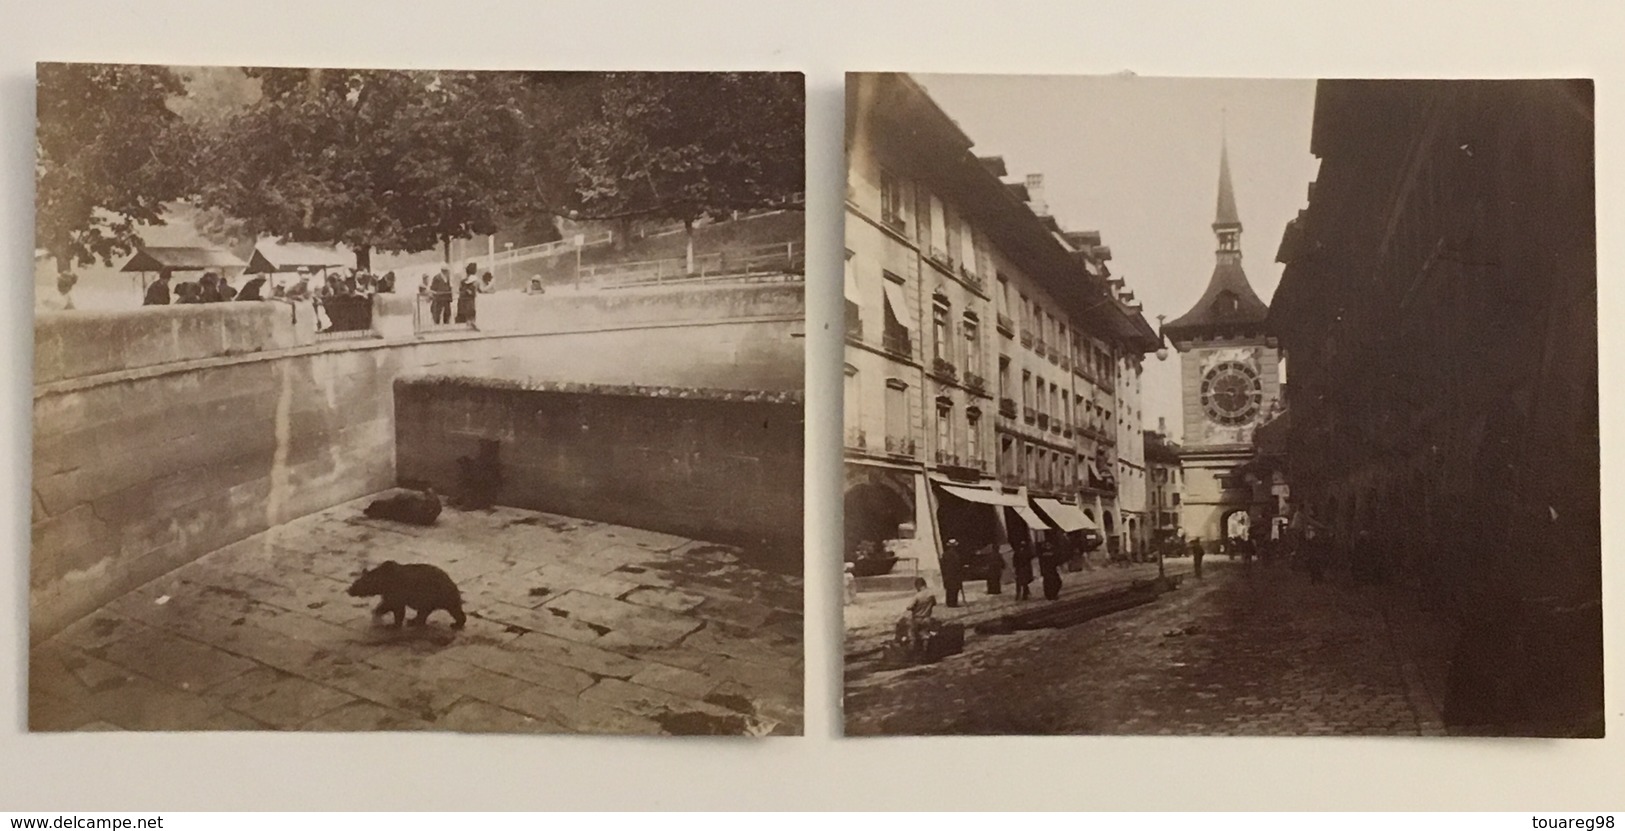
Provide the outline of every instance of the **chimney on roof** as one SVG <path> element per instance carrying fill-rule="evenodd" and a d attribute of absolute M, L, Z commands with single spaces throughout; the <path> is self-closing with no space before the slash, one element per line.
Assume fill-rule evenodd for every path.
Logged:
<path fill-rule="evenodd" d="M 1039 173 L 1026 175 L 1025 184 L 1028 196 L 1028 205 L 1035 215 L 1041 216 L 1047 216 L 1049 211 L 1044 192 L 1043 174 Z"/>

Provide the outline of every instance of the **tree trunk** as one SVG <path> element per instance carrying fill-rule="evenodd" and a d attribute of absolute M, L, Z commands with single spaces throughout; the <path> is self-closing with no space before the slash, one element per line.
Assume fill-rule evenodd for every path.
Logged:
<path fill-rule="evenodd" d="M 442 239 L 443 259 L 446 265 L 450 265 L 451 261 L 450 241 L 450 237 L 443 237 Z"/>
<path fill-rule="evenodd" d="M 356 267 L 359 271 L 366 272 L 371 272 L 371 245 L 362 244 L 357 246 L 355 250 L 356 260 Z"/>
<path fill-rule="evenodd" d="M 686 273 L 690 275 L 695 274 L 694 229 L 694 224 L 692 219 L 685 219 L 684 224 L 686 243 Z"/>

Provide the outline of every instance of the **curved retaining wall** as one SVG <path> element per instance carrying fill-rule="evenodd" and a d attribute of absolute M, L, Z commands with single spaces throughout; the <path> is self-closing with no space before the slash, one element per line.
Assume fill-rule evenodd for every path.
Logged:
<path fill-rule="evenodd" d="M 757 390 L 800 390 L 803 375 L 801 285 L 773 284 L 562 297 L 497 294 L 481 297 L 481 330 L 418 337 L 412 333 L 413 297 L 377 297 L 372 338 L 317 343 L 311 307 L 277 302 L 158 307 L 115 314 L 54 314 L 36 318 L 31 639 L 38 641 L 128 590 L 213 550 L 295 518 L 393 485 L 395 481 L 395 413 L 392 387 L 397 379 L 431 374 L 606 384 L 634 384 Z"/>

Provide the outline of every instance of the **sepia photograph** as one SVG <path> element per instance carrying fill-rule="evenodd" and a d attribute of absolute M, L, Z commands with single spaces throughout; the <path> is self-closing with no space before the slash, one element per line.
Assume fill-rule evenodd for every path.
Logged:
<path fill-rule="evenodd" d="M 462 71 L 39 63 L 37 78 L 33 452 L 27 712 L 30 731 L 433 731 L 666 735 L 800 735 L 803 730 L 803 476 L 805 300 L 805 88 L 800 73 Z"/>
<path fill-rule="evenodd" d="M 1604 727 L 1593 83 L 1587 80 L 1303 80 L 857 73 L 847 75 L 845 220 L 844 721 L 846 735 L 1302 735 L 1603 737 Z"/>

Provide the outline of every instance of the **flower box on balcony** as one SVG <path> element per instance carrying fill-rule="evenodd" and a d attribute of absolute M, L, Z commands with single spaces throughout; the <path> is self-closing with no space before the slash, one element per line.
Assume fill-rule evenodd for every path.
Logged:
<path fill-rule="evenodd" d="M 977 393 L 984 393 L 986 389 L 986 382 L 984 378 L 977 373 L 966 371 L 964 378 L 965 387 Z"/>
<path fill-rule="evenodd" d="M 1030 424 L 1034 422 L 1035 418 L 1035 410 L 1031 407 L 1023 407 L 1023 413 L 1024 421 Z"/>
<path fill-rule="evenodd" d="M 999 408 L 1000 415 L 1010 418 L 1015 418 L 1017 414 L 1017 406 L 1014 400 L 1010 398 L 1001 398 Z"/>
<path fill-rule="evenodd" d="M 1030 348 L 1034 346 L 1034 340 L 1032 332 L 1023 330 L 1020 335 L 1020 340 L 1023 346 Z"/>
<path fill-rule="evenodd" d="M 939 377 L 951 381 L 957 380 L 957 370 L 953 363 L 946 359 L 938 357 L 934 359 L 932 367 L 933 373 Z"/>
<path fill-rule="evenodd" d="M 936 461 L 938 465 L 956 467 L 960 465 L 960 458 L 955 454 L 940 450 L 936 452 Z"/>
<path fill-rule="evenodd" d="M 1039 355 L 1044 357 L 1047 353 L 1047 345 L 1043 340 L 1038 340 L 1033 345 L 1034 351 Z"/>
<path fill-rule="evenodd" d="M 1040 429 L 1047 429 L 1049 424 L 1049 418 L 1048 414 L 1038 412 L 1036 420 Z"/>
<path fill-rule="evenodd" d="M 1007 336 L 1014 336 L 1014 329 L 1013 322 L 1007 315 L 1001 314 L 996 314 L 996 326 L 1001 333 Z"/>

